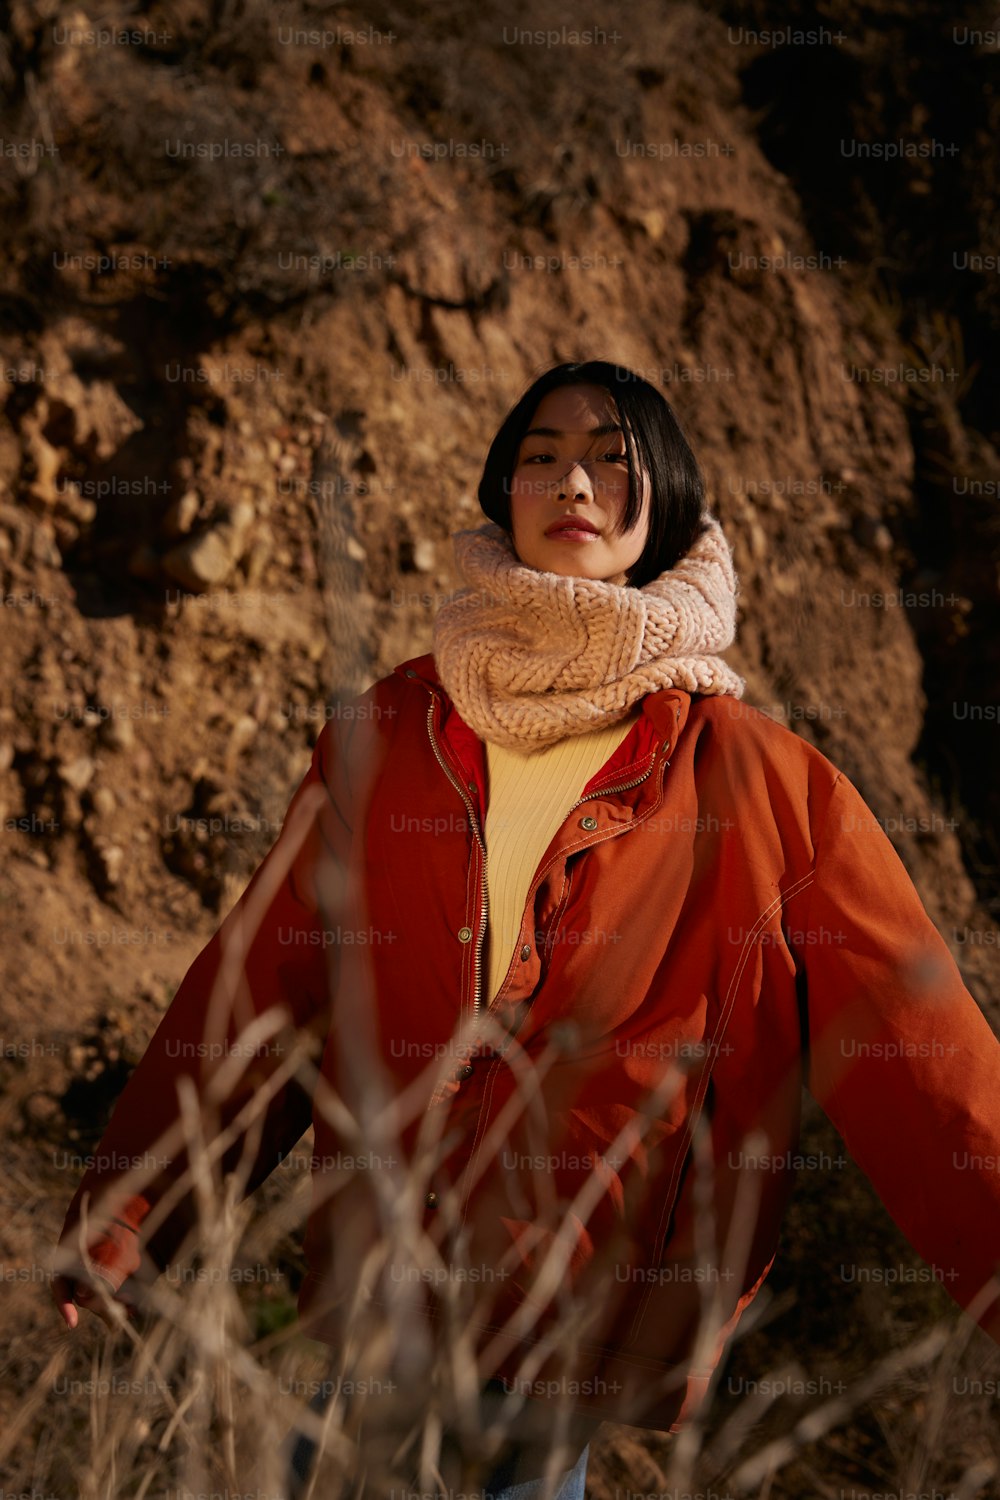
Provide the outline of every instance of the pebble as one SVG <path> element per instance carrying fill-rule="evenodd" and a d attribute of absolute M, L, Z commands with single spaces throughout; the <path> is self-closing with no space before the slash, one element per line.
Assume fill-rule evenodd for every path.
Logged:
<path fill-rule="evenodd" d="M 882 552 L 891 551 L 893 544 L 892 535 L 888 528 L 877 517 L 867 513 L 861 513 L 853 519 L 852 530 L 855 538 L 862 547 Z"/>
<path fill-rule="evenodd" d="M 62 762 L 58 767 L 58 773 L 61 779 L 76 792 L 82 792 L 89 784 L 96 770 L 96 763 L 90 756 L 82 755 L 69 762 Z"/>
<path fill-rule="evenodd" d="M 180 536 L 189 532 L 197 516 L 201 503 L 199 493 L 194 490 L 188 490 L 168 507 L 164 517 L 163 528 L 168 536 Z"/>
<path fill-rule="evenodd" d="M 113 815 L 117 806 L 117 800 L 111 788 L 102 786 L 95 789 L 92 795 L 92 802 L 95 812 L 102 817 L 106 818 Z"/>
<path fill-rule="evenodd" d="M 120 878 L 125 857 L 125 850 L 119 846 L 101 841 L 97 846 L 96 851 L 99 858 L 104 876 L 109 885 L 117 884 Z"/>
<path fill-rule="evenodd" d="M 233 568 L 246 549 L 247 538 L 255 520 L 255 506 L 250 500 L 242 499 L 231 506 L 224 519 L 210 529 L 186 540 L 166 553 L 163 559 L 163 566 L 167 573 L 183 586 L 197 592 L 223 583 L 229 576 Z"/>
<path fill-rule="evenodd" d="M 229 540 L 214 529 L 192 538 L 167 552 L 163 559 L 163 565 L 168 574 L 184 587 L 197 592 L 222 583 L 227 579 L 236 561 Z"/>
<path fill-rule="evenodd" d="M 235 721 L 230 735 L 229 750 L 230 755 L 237 755 L 243 752 L 253 741 L 256 736 L 258 728 L 258 723 L 250 714 L 243 714 Z"/>
<path fill-rule="evenodd" d="M 135 733 L 132 723 L 126 718 L 118 716 L 112 716 L 104 721 L 101 728 L 100 735 L 102 744 L 113 750 L 130 750 L 135 744 Z"/>

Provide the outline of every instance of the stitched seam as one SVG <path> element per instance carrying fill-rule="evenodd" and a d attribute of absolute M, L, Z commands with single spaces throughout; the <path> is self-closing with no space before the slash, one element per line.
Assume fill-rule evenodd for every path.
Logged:
<path fill-rule="evenodd" d="M 746 936 L 740 958 L 734 971 L 715 1031 L 709 1045 L 709 1059 L 718 1058 L 718 1046 L 728 1022 L 735 1001 L 737 988 L 749 959 L 751 947 L 757 935 L 776 909 L 780 907 L 786 896 L 780 893 L 759 916 L 753 927 Z M 715 1064 L 711 1059 L 696 1092 L 694 1103 L 689 1118 L 692 1128 L 688 1133 L 692 1135 Z M 663 1248 L 661 1236 L 665 1228 L 666 1207 L 658 1229 L 655 1253 L 657 1260 Z M 671 1193 L 675 1192 L 682 1159 L 676 1161 L 671 1183 Z M 803 878 L 789 889 L 787 897 L 794 895 L 798 889 L 809 883 L 811 876 Z M 673 1203 L 671 1198 L 670 1207 L 672 1212 Z"/>
<path fill-rule="evenodd" d="M 811 884 L 815 873 L 811 871 L 796 882 L 784 893 L 780 892 L 759 916 L 753 927 L 746 935 L 740 958 L 734 971 L 718 1022 L 710 1044 L 709 1063 L 701 1079 L 681 1135 L 684 1150 L 678 1149 L 657 1230 L 653 1258 L 657 1265 L 665 1245 L 667 1224 L 675 1206 L 680 1174 L 704 1106 L 704 1101 L 719 1053 L 719 1046 L 735 1003 L 737 988 L 748 963 L 751 949 L 758 934 L 775 910 Z M 637 1336 L 646 1306 L 653 1290 L 650 1284 L 640 1299 L 626 1342 Z"/>
<path fill-rule="evenodd" d="M 585 837 L 558 851 L 547 863 L 538 870 L 526 899 L 533 901 L 547 873 L 563 858 L 583 848 L 588 848 L 606 840 L 624 834 L 648 820 L 661 804 L 663 799 L 663 784 L 661 780 L 657 799 L 646 812 L 627 825 L 615 827 L 590 840 Z M 504 989 L 511 972 L 509 967 L 507 975 L 495 999 L 499 1000 L 503 998 Z M 560 917 L 558 910 L 553 920 L 553 928 Z M 664 760 L 664 769 L 670 763 Z M 568 902 L 568 889 L 565 898 Z M 652 755 L 655 761 L 655 751 Z"/>
<path fill-rule="evenodd" d="M 564 889 L 551 921 L 546 939 L 547 944 L 551 947 L 550 938 L 556 931 L 568 904 L 572 886 L 573 872 L 570 872 L 564 876 Z"/>
<path fill-rule="evenodd" d="M 563 890 L 555 912 L 551 920 L 549 929 L 550 933 L 555 929 L 568 902 L 572 883 L 572 874 L 564 877 Z M 504 982 L 493 1001 L 493 1007 L 505 998 L 505 992 L 508 987 L 508 982 L 514 966 L 512 965 Z M 523 918 L 522 927 L 519 937 L 523 935 Z"/>
<path fill-rule="evenodd" d="M 529 894 L 533 897 L 546 874 L 558 863 L 559 859 L 583 848 L 589 847 L 626 832 L 644 822 L 656 809 L 662 800 L 662 787 L 659 799 L 646 814 L 626 825 L 613 828 L 595 837 L 589 839 L 585 836 L 578 838 L 576 842 L 562 847 L 536 874 L 535 890 Z"/>
<path fill-rule="evenodd" d="M 498 1069 L 503 1063 L 503 1058 L 497 1058 L 491 1067 L 484 1088 L 483 1098 L 477 1122 L 476 1133 L 466 1170 L 471 1170 L 479 1149 L 484 1126 L 483 1122 L 487 1113 L 486 1106 L 493 1089 Z M 641 823 L 656 810 L 662 800 L 663 793 L 661 784 L 659 796 L 645 817 L 635 820 L 627 827 L 609 831 L 605 837 L 613 837 L 621 833 L 626 833 Z M 472 1194 L 471 1182 L 463 1201 L 461 1227 L 464 1227 Z M 563 905 L 568 899 L 572 877 L 568 877 Z M 593 845 L 604 840 L 593 839 Z M 553 858 L 552 865 L 557 862 Z"/>
<path fill-rule="evenodd" d="M 488 1072 L 476 1125 L 476 1132 L 466 1168 L 470 1175 L 469 1185 L 463 1197 L 461 1222 L 460 1227 L 464 1229 L 474 1184 L 471 1177 L 473 1167 L 480 1148 L 480 1144 L 484 1131 L 484 1122 L 487 1116 L 487 1105 L 490 1100 L 502 1061 L 500 1058 L 494 1060 Z"/>

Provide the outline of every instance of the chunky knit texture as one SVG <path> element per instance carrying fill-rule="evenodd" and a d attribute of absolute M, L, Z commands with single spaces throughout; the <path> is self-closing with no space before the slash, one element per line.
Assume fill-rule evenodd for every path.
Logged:
<path fill-rule="evenodd" d="M 483 739 L 512 749 L 548 746 L 565 737 L 618 721 L 647 693 L 672 685 L 699 694 L 741 696 L 745 683 L 717 654 L 734 640 L 737 585 L 730 548 L 716 518 L 705 512 L 706 529 L 677 565 L 639 589 L 612 582 L 565 576 L 527 566 L 519 559 L 508 534 L 493 522 L 452 534 L 455 557 L 465 585 L 440 606 L 433 625 L 433 654 L 440 679 L 463 719 Z"/>

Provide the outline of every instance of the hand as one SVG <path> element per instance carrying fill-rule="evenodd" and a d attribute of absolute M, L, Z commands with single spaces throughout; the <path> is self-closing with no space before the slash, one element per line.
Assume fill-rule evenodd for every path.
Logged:
<path fill-rule="evenodd" d="M 122 1326 L 125 1321 L 134 1319 L 137 1307 L 130 1290 L 130 1283 L 127 1279 L 117 1291 L 111 1282 L 95 1273 L 89 1276 L 84 1273 L 78 1276 L 56 1275 L 50 1281 L 50 1293 L 57 1309 L 69 1329 L 76 1329 L 79 1321 L 78 1306 L 90 1310 L 112 1329 Z M 109 1307 L 107 1297 L 112 1299 Z"/>

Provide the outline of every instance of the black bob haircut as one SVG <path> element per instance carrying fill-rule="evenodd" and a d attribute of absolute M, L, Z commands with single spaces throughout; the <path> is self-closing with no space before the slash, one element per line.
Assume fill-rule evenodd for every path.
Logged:
<path fill-rule="evenodd" d="M 614 402 L 623 431 L 629 476 L 629 492 L 615 534 L 627 532 L 639 517 L 641 489 L 636 479 L 643 468 L 650 475 L 651 487 L 649 534 L 642 554 L 627 573 L 627 586 L 639 588 L 672 567 L 685 555 L 704 530 L 705 491 L 703 478 L 694 454 L 668 401 L 651 383 L 624 366 L 602 359 L 556 365 L 537 378 L 509 411 L 490 445 L 478 489 L 478 501 L 485 515 L 511 535 L 510 488 L 521 442 L 543 397 L 562 386 L 588 384 L 604 388 Z"/>

